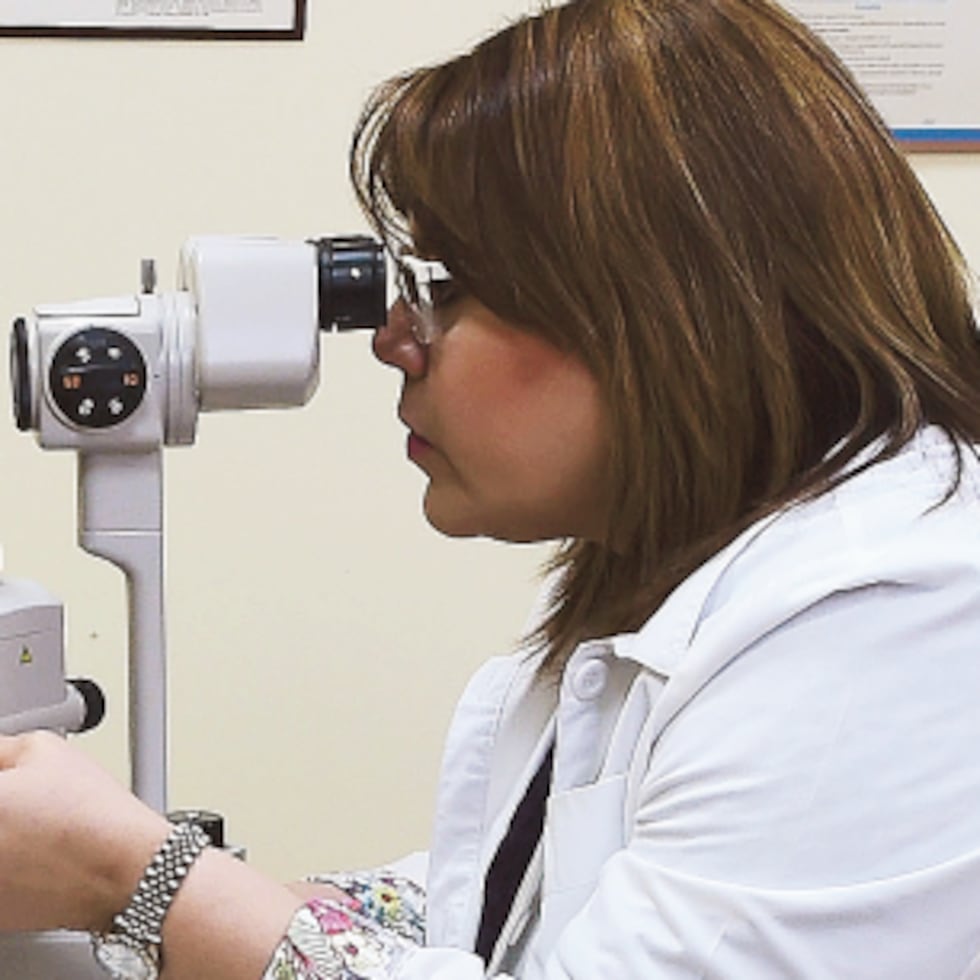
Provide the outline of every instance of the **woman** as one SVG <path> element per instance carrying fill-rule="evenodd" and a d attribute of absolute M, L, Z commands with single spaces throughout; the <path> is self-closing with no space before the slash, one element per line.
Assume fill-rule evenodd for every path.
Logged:
<path fill-rule="evenodd" d="M 961 257 L 882 124 L 841 66 L 815 38 L 770 0 L 576 0 L 519 22 L 455 61 L 392 81 L 368 105 L 355 141 L 352 172 L 366 210 L 398 258 L 403 296 L 374 340 L 377 357 L 401 371 L 409 456 L 428 474 L 425 514 L 443 534 L 558 541 L 541 628 L 518 657 L 489 662 L 464 693 L 448 742 L 427 881 L 424 946 L 421 891 L 392 873 L 325 879 L 298 895 L 187 839 L 173 859 L 190 867 L 163 921 L 166 978 L 483 977 L 960 978 L 980 947 L 980 711 L 980 497 L 980 353 Z M 53 739 L 34 737 L 0 742 L 0 924 L 8 928 L 65 925 L 106 932 L 170 827 Z"/>

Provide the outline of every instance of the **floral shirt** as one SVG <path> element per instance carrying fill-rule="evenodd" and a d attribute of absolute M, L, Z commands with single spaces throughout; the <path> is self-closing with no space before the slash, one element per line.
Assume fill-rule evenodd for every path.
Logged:
<path fill-rule="evenodd" d="M 312 899 L 296 913 L 283 940 L 276 949 L 261 980 L 382 980 L 393 975 L 398 963 L 424 942 L 425 915 L 423 890 L 410 880 L 383 871 L 359 874 L 311 877 L 310 881 L 333 885 L 347 894 L 343 900 Z"/>

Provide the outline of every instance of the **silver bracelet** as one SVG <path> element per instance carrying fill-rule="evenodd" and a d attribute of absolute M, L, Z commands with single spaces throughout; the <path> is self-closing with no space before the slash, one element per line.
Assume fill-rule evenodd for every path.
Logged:
<path fill-rule="evenodd" d="M 126 909 L 114 917 L 112 930 L 107 934 L 93 936 L 96 957 L 113 977 L 153 978 L 157 976 L 163 920 L 176 894 L 193 864 L 211 842 L 205 831 L 190 823 L 177 823 L 144 872 Z"/>
<path fill-rule="evenodd" d="M 175 895 L 192 865 L 209 844 L 208 836 L 194 824 L 182 823 L 175 826 L 148 866 L 135 891 L 127 908 L 113 919 L 115 926 L 133 938 L 147 943 L 160 944 L 163 919 Z"/>

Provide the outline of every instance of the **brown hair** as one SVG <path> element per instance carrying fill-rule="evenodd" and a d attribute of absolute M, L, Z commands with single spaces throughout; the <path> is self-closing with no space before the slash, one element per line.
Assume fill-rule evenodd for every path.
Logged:
<path fill-rule="evenodd" d="M 962 258 L 886 128 L 846 70 L 818 39 L 771 0 L 575 0 L 516 22 L 458 59 L 397 78 L 379 89 L 363 113 L 352 151 L 352 174 L 364 209 L 391 246 L 416 236 L 484 305 L 584 358 L 603 388 L 612 421 L 610 547 L 586 541 L 566 541 L 554 560 L 562 581 L 542 633 L 553 668 L 584 638 L 637 628 L 685 576 L 760 515 L 833 486 L 858 452 L 876 442 L 870 462 L 894 453 L 927 421 L 968 442 L 980 440 L 980 353 Z"/>

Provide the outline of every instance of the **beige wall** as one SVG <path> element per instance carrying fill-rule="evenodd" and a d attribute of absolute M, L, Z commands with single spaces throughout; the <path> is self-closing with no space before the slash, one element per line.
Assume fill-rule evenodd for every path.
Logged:
<path fill-rule="evenodd" d="M 430 532 L 419 515 L 421 477 L 404 460 L 404 434 L 392 415 L 398 379 L 373 365 L 366 336 L 326 339 L 321 390 L 310 406 L 297 412 L 206 417 L 195 448 L 167 452 L 169 611 L 173 740 L 172 803 L 220 808 L 229 816 L 231 837 L 247 845 L 254 861 L 277 875 L 378 861 L 425 844 L 441 740 L 453 702 L 471 669 L 487 656 L 510 646 L 523 624 L 542 550 L 445 541 Z M 127 292 L 137 287 L 139 258 L 157 256 L 163 285 L 172 284 L 176 251 L 190 233 L 259 232 L 295 237 L 364 228 L 345 182 L 345 154 L 353 119 L 372 84 L 406 67 L 445 55 L 534 4 L 528 0 L 383 0 L 355 5 L 312 0 L 310 31 L 304 43 L 220 44 L 0 40 L 0 111 L 5 137 L 0 178 L 0 325 L 39 302 Z M 125 599 L 120 573 L 80 552 L 74 544 L 74 460 L 67 454 L 44 453 L 0 417 L 0 530 L 9 575 L 38 579 L 63 598 L 68 609 L 70 670 L 99 678 L 112 700 L 110 721 L 80 742 L 124 776 Z M 916 159 L 928 187 L 973 262 L 980 266 L 980 157 Z M 10 403 L 4 371 L 0 407 Z"/>

